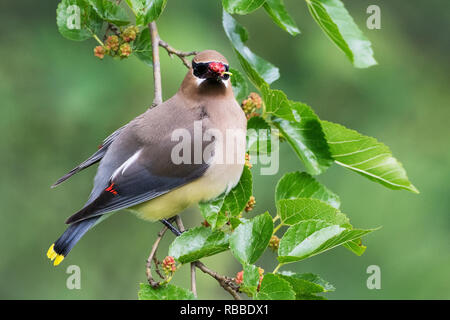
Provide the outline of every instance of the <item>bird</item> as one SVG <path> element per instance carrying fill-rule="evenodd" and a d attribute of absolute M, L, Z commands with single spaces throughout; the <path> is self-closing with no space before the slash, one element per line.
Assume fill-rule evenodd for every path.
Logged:
<path fill-rule="evenodd" d="M 228 61 L 222 54 L 213 50 L 205 50 L 195 55 L 189 69 L 176 94 L 161 104 L 150 108 L 108 136 L 93 155 L 56 181 L 51 187 L 54 188 L 77 173 L 99 162 L 91 192 L 85 205 L 66 220 L 67 227 L 65 231 L 48 249 L 47 256 L 55 266 L 59 265 L 86 232 L 114 212 L 123 209 L 133 212 L 140 218 L 150 221 L 161 221 L 177 235 L 181 233 L 168 220 L 192 205 L 213 199 L 231 190 L 239 181 L 245 162 L 245 135 L 247 123 L 245 115 L 233 93 Z M 234 141 L 230 146 L 229 140 Z"/>

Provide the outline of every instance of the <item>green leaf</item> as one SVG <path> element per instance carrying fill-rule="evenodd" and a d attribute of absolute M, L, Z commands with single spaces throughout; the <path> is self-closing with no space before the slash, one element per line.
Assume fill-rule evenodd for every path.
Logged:
<path fill-rule="evenodd" d="M 221 213 L 225 214 L 230 217 L 235 217 L 239 215 L 243 211 L 247 204 L 253 192 L 252 175 L 250 169 L 245 165 L 240 179 L 238 183 L 226 196 L 223 202 L 221 209 Z"/>
<path fill-rule="evenodd" d="M 249 119 L 247 123 L 247 150 L 251 155 L 266 154 L 270 154 L 277 151 L 276 144 L 272 145 L 272 128 L 262 117 L 256 116 Z"/>
<path fill-rule="evenodd" d="M 150 34 L 149 30 L 145 27 L 139 34 L 133 44 L 133 48 L 132 52 L 142 61 L 148 65 L 152 67 L 153 66 L 152 49 Z"/>
<path fill-rule="evenodd" d="M 243 267 L 243 282 L 240 287 L 240 291 L 244 292 L 245 293 L 251 297 L 255 295 L 259 284 L 260 275 L 259 273 L 259 269 L 257 266 L 250 264 L 245 264 Z"/>
<path fill-rule="evenodd" d="M 362 240 L 360 239 L 356 239 L 354 240 L 346 242 L 348 243 L 343 244 L 343 248 L 344 247 L 359 256 L 360 256 L 364 253 L 367 247 L 362 244 Z"/>
<path fill-rule="evenodd" d="M 226 11 L 232 14 L 236 14 L 245 15 L 252 12 L 260 7 L 264 4 L 265 0 L 222 0 L 222 4 Z"/>
<path fill-rule="evenodd" d="M 245 165 L 240 179 L 237 185 L 227 194 L 224 193 L 216 198 L 206 202 L 199 203 L 199 207 L 202 215 L 206 221 L 210 224 L 213 229 L 220 228 L 230 219 L 239 215 L 246 206 L 253 192 L 252 179 L 252 173 Z"/>
<path fill-rule="evenodd" d="M 159 17 L 166 6 L 167 0 L 125 0 L 135 15 L 136 17 L 136 24 L 145 26 Z"/>
<path fill-rule="evenodd" d="M 173 241 L 169 248 L 168 256 L 172 256 L 178 261 L 183 264 L 190 262 L 228 250 L 229 242 L 229 235 L 219 230 L 214 231 L 206 227 L 195 227 L 184 232 Z"/>
<path fill-rule="evenodd" d="M 337 209 L 340 207 L 340 200 L 338 196 L 317 181 L 306 172 L 297 172 L 299 171 L 285 174 L 277 183 L 275 195 L 275 201 L 277 202 L 282 199 L 307 198 L 315 198 L 327 203 Z"/>
<path fill-rule="evenodd" d="M 102 29 L 103 22 L 86 0 L 62 0 L 59 4 L 56 11 L 57 17 L 57 24 L 59 32 L 67 39 L 78 41 L 82 41 L 90 38 Z"/>
<path fill-rule="evenodd" d="M 374 59 L 370 41 L 364 36 L 340 0 L 306 0 L 307 5 L 311 14 L 317 23 L 325 33 L 346 55 L 356 68 L 366 68 L 377 64 L 376 60 Z"/>
<path fill-rule="evenodd" d="M 226 195 L 225 196 L 225 192 L 216 198 L 206 202 L 199 202 L 199 208 L 204 219 L 210 224 L 212 229 L 216 229 L 217 227 L 221 227 L 223 222 L 223 217 L 220 217 L 219 214 L 223 204 Z"/>
<path fill-rule="evenodd" d="M 245 28 L 244 28 L 230 15 L 224 10 L 223 13 L 223 27 L 227 36 L 233 45 L 239 61 L 244 71 L 255 86 L 259 88 L 265 83 L 271 83 L 279 78 L 279 70 L 270 63 L 254 54 L 245 44 L 248 38 L 248 34 Z"/>
<path fill-rule="evenodd" d="M 125 10 L 114 2 L 107 0 L 87 0 L 101 18 L 106 21 L 116 25 L 121 26 L 129 24 L 130 22 L 129 16 Z"/>
<path fill-rule="evenodd" d="M 288 100 L 286 96 L 282 91 L 270 89 L 268 85 L 262 85 L 261 91 L 266 108 L 266 112 L 273 116 L 272 123 L 278 128 L 304 164 L 307 172 L 311 174 L 319 174 L 323 172 L 332 164 L 332 160 L 321 124 L 320 120 L 310 107 L 305 104 Z"/>
<path fill-rule="evenodd" d="M 302 260 L 321 253 L 352 240 L 357 239 L 373 231 L 373 229 L 366 230 L 358 229 L 346 229 L 338 225 L 334 225 L 321 220 L 306 220 L 298 223 L 290 227 L 286 232 L 280 242 L 278 253 L 278 259 L 280 263 L 288 263 Z"/>
<path fill-rule="evenodd" d="M 196 299 L 192 292 L 186 289 L 169 284 L 161 286 L 157 288 L 152 288 L 150 285 L 141 283 L 140 286 L 140 291 L 138 292 L 138 296 L 139 300 L 192 300 Z"/>
<path fill-rule="evenodd" d="M 329 223 L 338 225 L 347 228 L 351 228 L 349 221 L 345 214 L 341 213 L 340 211 L 317 199 L 307 198 L 299 198 L 295 199 L 282 199 L 277 202 L 277 207 L 282 223 L 286 225 L 292 225 L 304 220 L 309 220 L 313 219 L 318 220 L 323 220 Z"/>
<path fill-rule="evenodd" d="M 285 7 L 283 0 L 267 0 L 264 4 L 264 8 L 269 15 L 276 24 L 281 28 L 293 36 L 294 36 L 300 33 L 300 31 L 297 26 L 295 22 L 289 15 Z"/>
<path fill-rule="evenodd" d="M 284 272 L 277 273 L 279 277 L 289 282 L 292 288 L 296 295 L 296 300 L 308 300 L 321 299 L 324 297 L 315 295 L 318 293 L 323 293 L 335 290 L 334 286 L 322 279 L 317 275 L 311 273 L 299 274 L 293 273 L 288 271 L 284 271 Z"/>
<path fill-rule="evenodd" d="M 256 295 L 255 300 L 295 300 L 296 295 L 291 286 L 290 283 L 279 276 L 275 274 L 266 274 L 263 279 L 261 285 L 260 291 Z"/>
<path fill-rule="evenodd" d="M 326 121 L 322 121 L 322 126 L 324 130 L 332 156 L 337 164 L 356 172 L 371 180 L 379 183 L 391 189 L 404 189 L 416 193 L 420 192 L 411 184 L 401 163 L 393 157 L 388 147 L 371 137 L 365 136 L 353 130 L 344 127 L 344 126 Z"/>
<path fill-rule="evenodd" d="M 241 101 L 247 97 L 248 93 L 248 85 L 242 74 L 236 69 L 230 68 L 229 72 L 233 73 L 230 79 L 232 86 L 233 92 L 237 101 Z"/>
<path fill-rule="evenodd" d="M 230 249 L 234 256 L 243 264 L 252 264 L 262 255 L 268 244 L 272 235 L 273 229 L 273 223 L 272 218 L 268 212 L 259 215 L 252 219 L 241 223 L 233 232 L 230 238 Z"/>

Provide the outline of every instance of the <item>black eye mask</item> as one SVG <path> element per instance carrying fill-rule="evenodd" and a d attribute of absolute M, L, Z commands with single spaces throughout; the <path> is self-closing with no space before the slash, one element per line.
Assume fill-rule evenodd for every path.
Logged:
<path fill-rule="evenodd" d="M 209 67 L 210 62 L 201 62 L 197 63 L 193 61 L 192 62 L 193 74 L 197 77 L 201 79 L 212 78 L 214 78 L 215 74 L 215 73 L 210 70 Z M 220 78 L 224 80 L 228 80 L 230 76 L 229 74 L 223 74 Z M 225 67 L 225 71 L 228 72 L 229 70 L 229 66 L 225 64 L 223 64 Z"/>

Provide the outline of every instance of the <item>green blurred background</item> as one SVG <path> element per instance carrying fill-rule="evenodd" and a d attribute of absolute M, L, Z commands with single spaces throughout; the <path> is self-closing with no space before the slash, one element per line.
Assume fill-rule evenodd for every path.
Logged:
<path fill-rule="evenodd" d="M 291 99 L 305 102 L 312 106 L 321 118 L 343 124 L 385 142 L 403 163 L 411 180 L 421 191 L 420 195 L 387 189 L 343 168 L 334 166 L 318 179 L 341 196 L 343 210 L 357 227 L 384 227 L 366 238 L 367 252 L 360 258 L 341 247 L 291 266 L 292 271 L 317 273 L 335 285 L 337 291 L 326 295 L 332 299 L 450 299 L 449 182 L 450 178 L 449 123 L 449 50 L 450 2 L 436 1 L 344 1 L 355 20 L 372 42 L 379 65 L 368 69 L 356 70 L 324 35 L 309 15 L 304 1 L 285 0 L 286 5 L 303 33 L 294 38 L 274 25 L 262 9 L 248 16 L 236 18 L 249 30 L 251 49 L 280 68 L 281 78 L 273 86 L 283 89 Z M 58 33 L 55 22 L 56 1 L 1 1 L 0 18 L 2 22 L 0 60 L 0 171 L 0 299 L 136 299 L 140 281 L 145 282 L 145 261 L 161 224 L 143 222 L 126 211 L 113 216 L 87 234 L 58 268 L 54 268 L 45 256 L 48 246 L 65 230 L 64 219 L 82 206 L 89 193 L 95 168 L 81 173 L 59 188 L 51 190 L 49 186 L 65 172 L 90 155 L 104 137 L 145 110 L 152 101 L 152 70 L 134 57 L 123 62 L 106 58 L 102 62 L 93 56 L 94 41 L 70 42 Z M 221 27 L 221 6 L 218 0 L 170 0 L 158 24 L 161 37 L 175 47 L 184 50 L 216 49 L 226 55 L 236 68 L 237 62 Z M 268 210 L 274 214 L 273 194 L 276 182 L 283 173 L 302 169 L 302 165 L 287 145 L 282 145 L 279 175 L 255 177 L 256 214 Z M 186 71 L 176 58 L 172 60 L 162 51 L 162 76 L 165 99 L 175 93 Z M 199 299 L 230 298 L 215 282 L 198 272 Z M 228 252 L 203 261 L 221 273 L 233 275 L 241 268 Z M 365 27 L 366 9 L 371 3 L 381 6 L 382 30 L 369 30 Z M 382 290 L 368 290 L 366 268 L 370 265 L 381 266 Z M 68 290 L 66 269 L 71 263 L 81 267 L 81 290 Z M 202 218 L 195 209 L 183 215 L 187 227 L 198 225 Z M 269 272 L 275 265 L 275 255 L 269 252 L 258 263 Z M 174 282 L 187 287 L 189 282 L 187 266 L 177 273 Z M 173 236 L 169 235 L 163 242 L 159 255 L 164 255 Z"/>

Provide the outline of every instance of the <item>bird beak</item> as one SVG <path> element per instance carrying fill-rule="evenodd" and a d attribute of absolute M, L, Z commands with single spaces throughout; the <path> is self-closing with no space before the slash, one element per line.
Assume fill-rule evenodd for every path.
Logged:
<path fill-rule="evenodd" d="M 208 66 L 209 71 L 219 78 L 224 79 L 229 79 L 227 78 L 233 74 L 227 70 L 226 66 L 222 63 L 218 62 L 211 62 Z"/>

